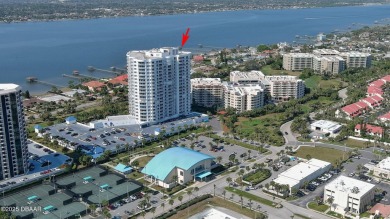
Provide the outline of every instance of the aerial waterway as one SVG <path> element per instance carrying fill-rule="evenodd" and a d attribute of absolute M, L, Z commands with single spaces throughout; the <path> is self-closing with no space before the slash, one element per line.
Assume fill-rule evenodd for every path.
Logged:
<path fill-rule="evenodd" d="M 67 86 L 69 80 L 78 80 L 61 75 L 70 73 L 76 69 L 82 74 L 98 78 L 105 77 L 114 77 L 116 74 L 99 71 L 90 72 L 85 68 L 90 65 L 106 70 L 111 66 L 116 66 L 122 69 L 126 66 L 126 53 L 130 50 L 138 50 L 156 48 L 166 46 L 180 46 L 182 32 L 187 28 L 191 28 L 191 36 L 184 48 L 197 50 L 200 44 L 212 47 L 230 48 L 238 45 L 242 46 L 294 41 L 296 36 L 314 36 L 321 32 L 327 33 L 337 31 L 345 31 L 359 28 L 365 25 L 380 25 L 382 21 L 390 17 L 390 5 L 339 7 L 300 9 L 268 10 L 258 10 L 219 12 L 157 16 L 114 18 L 44 22 L 36 22 L 0 24 L 0 63 L 1 75 L 8 75 L 0 78 L 0 83 L 16 83 L 33 93 L 44 91 L 48 87 L 37 83 L 27 83 L 25 78 L 32 76 L 36 77 L 40 80 L 59 85 Z"/>

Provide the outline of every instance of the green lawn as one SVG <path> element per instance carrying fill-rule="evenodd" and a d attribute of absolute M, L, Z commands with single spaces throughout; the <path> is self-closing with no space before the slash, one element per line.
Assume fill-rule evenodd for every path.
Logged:
<path fill-rule="evenodd" d="M 324 212 L 328 209 L 329 209 L 329 206 L 324 204 L 317 205 L 317 203 L 315 202 L 309 202 L 308 206 L 309 208 L 317 211 Z"/>
<path fill-rule="evenodd" d="M 333 216 L 337 218 L 342 218 L 344 217 L 340 214 L 333 211 L 328 211 L 327 214 Z"/>
<path fill-rule="evenodd" d="M 343 154 L 347 154 L 345 152 L 335 149 L 331 148 L 319 147 L 314 147 L 302 146 L 295 152 L 295 156 L 300 157 L 306 159 L 307 155 L 309 155 L 313 158 L 314 158 L 329 162 L 335 165 L 336 160 L 341 159 L 343 159 Z M 348 156 L 344 156 L 345 158 Z"/>
<path fill-rule="evenodd" d="M 250 182 L 254 184 L 257 184 L 263 181 L 271 176 L 271 174 L 270 170 L 266 169 L 261 169 L 261 170 L 248 174 L 244 177 L 244 180 Z"/>
<path fill-rule="evenodd" d="M 310 77 L 306 79 L 305 80 L 305 86 L 311 89 L 318 88 L 336 88 L 343 82 L 341 82 L 337 79 L 322 80 L 321 76 L 317 75 L 314 75 Z"/>
<path fill-rule="evenodd" d="M 298 76 L 302 73 L 300 72 L 291 71 L 285 70 L 276 70 L 272 69 L 270 65 L 266 65 L 261 68 L 261 71 L 266 75 L 287 75 Z"/>
<path fill-rule="evenodd" d="M 346 144 L 346 146 L 353 148 L 357 148 L 362 149 L 367 147 L 368 144 L 369 146 L 373 145 L 373 143 L 367 142 L 366 142 L 352 139 L 348 139 L 340 143 L 345 144 Z"/>
<path fill-rule="evenodd" d="M 283 135 L 280 134 L 279 128 L 284 122 L 283 113 L 274 113 L 258 117 L 252 118 L 239 117 L 238 120 L 239 120 L 236 124 L 239 135 L 246 138 L 252 138 L 256 139 L 257 137 L 258 130 L 262 130 L 267 137 L 266 143 L 271 144 L 276 146 L 280 146 L 284 144 L 284 140 Z"/>
<path fill-rule="evenodd" d="M 251 199 L 254 201 L 256 201 L 269 206 L 274 207 L 274 202 L 273 202 L 270 200 L 254 195 L 253 194 L 230 187 L 225 187 L 226 190 L 234 193 L 238 195 L 241 195 L 246 198 Z"/>
<path fill-rule="evenodd" d="M 139 166 L 142 167 L 143 167 L 154 157 L 152 156 L 143 156 L 145 157 L 141 157 L 135 160 L 139 162 Z"/>

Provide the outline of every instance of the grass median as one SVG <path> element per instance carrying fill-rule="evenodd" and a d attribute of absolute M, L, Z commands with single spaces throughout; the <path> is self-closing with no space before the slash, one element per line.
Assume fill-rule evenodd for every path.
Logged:
<path fill-rule="evenodd" d="M 226 190 L 230 192 L 234 193 L 240 196 L 241 194 L 243 198 L 244 197 L 260 203 L 273 207 L 275 207 L 276 203 L 273 202 L 273 201 L 257 196 L 247 192 L 230 187 L 225 187 Z"/>

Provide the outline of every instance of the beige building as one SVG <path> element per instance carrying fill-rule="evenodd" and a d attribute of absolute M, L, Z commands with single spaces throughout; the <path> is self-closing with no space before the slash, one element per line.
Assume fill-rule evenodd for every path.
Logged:
<path fill-rule="evenodd" d="M 294 98 L 298 99 L 304 96 L 305 88 L 304 81 L 300 79 L 299 79 L 295 76 L 266 76 L 265 79 L 267 81 L 268 85 L 265 86 L 268 87 L 270 94 L 274 100 L 279 101 L 283 101 L 288 100 Z"/>
<path fill-rule="evenodd" d="M 340 53 L 340 56 L 345 60 L 347 69 L 348 68 L 358 68 L 360 67 L 365 68 L 369 68 L 371 65 L 371 61 L 372 57 L 371 54 L 367 53 L 355 52 L 346 52 L 344 53 Z"/>
<path fill-rule="evenodd" d="M 327 73 L 333 74 L 337 74 L 342 71 L 345 70 L 345 61 L 342 57 L 338 56 L 314 56 L 313 59 L 313 70 L 318 73 L 322 74 Z"/>
<path fill-rule="evenodd" d="M 257 84 L 263 81 L 265 78 L 264 74 L 260 71 L 240 72 L 242 71 L 232 71 L 230 74 L 230 82 L 244 84 Z"/>
<path fill-rule="evenodd" d="M 308 53 L 288 53 L 283 55 L 283 67 L 285 70 L 296 71 L 301 71 L 305 69 L 311 69 L 313 65 L 313 55 Z"/>
<path fill-rule="evenodd" d="M 191 92 L 193 103 L 200 106 L 208 107 L 219 106 L 223 106 L 224 103 L 223 96 L 224 89 L 220 78 L 194 78 L 196 79 L 191 79 Z"/>
<path fill-rule="evenodd" d="M 224 100 L 225 108 L 230 107 L 235 108 L 238 112 L 242 112 L 250 110 L 264 106 L 264 92 L 263 88 L 259 85 L 242 85 L 224 84 Z"/>
<path fill-rule="evenodd" d="M 378 177 L 386 179 L 390 179 L 390 157 L 386 157 L 388 158 L 384 159 L 376 165 L 374 166 L 373 170 L 373 174 Z"/>
<path fill-rule="evenodd" d="M 324 203 L 327 203 L 330 198 L 334 199 L 331 205 L 331 210 L 341 214 L 345 214 L 347 212 L 358 214 L 362 213 L 366 211 L 366 207 L 371 205 L 374 198 L 375 190 L 374 192 L 375 186 L 369 183 L 348 177 L 344 176 L 340 176 L 325 186 L 324 191 Z"/>
<path fill-rule="evenodd" d="M 356 68 L 360 67 L 365 68 L 369 68 L 371 65 L 371 54 L 367 53 L 353 51 L 340 53 L 339 51 L 331 49 L 319 49 L 315 50 L 314 49 L 312 54 L 308 53 L 288 53 L 283 55 L 283 68 L 287 70 L 296 71 L 301 71 L 306 68 L 313 69 L 318 73 L 322 73 L 326 72 L 336 74 L 343 70 L 347 68 Z"/>

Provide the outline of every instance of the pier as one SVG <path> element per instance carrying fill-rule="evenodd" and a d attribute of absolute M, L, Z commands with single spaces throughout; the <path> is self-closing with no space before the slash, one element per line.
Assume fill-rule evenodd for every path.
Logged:
<path fill-rule="evenodd" d="M 99 80 L 101 79 L 96 77 L 91 76 L 78 73 L 79 74 L 75 75 L 62 74 L 63 77 L 66 77 L 80 80 L 84 78 Z"/>
<path fill-rule="evenodd" d="M 111 67 L 112 70 L 108 70 L 97 68 L 93 66 L 88 66 L 87 70 L 91 72 L 96 71 L 98 71 L 106 73 L 110 73 L 112 74 L 119 75 L 125 73 L 125 72 L 126 71 L 122 72 L 113 71 L 117 69 L 116 67 Z"/>
<path fill-rule="evenodd" d="M 26 80 L 29 83 L 37 83 L 49 86 L 60 88 L 66 88 L 66 86 L 64 86 L 60 85 L 45 81 L 38 80 L 38 78 L 36 77 L 27 77 Z"/>

